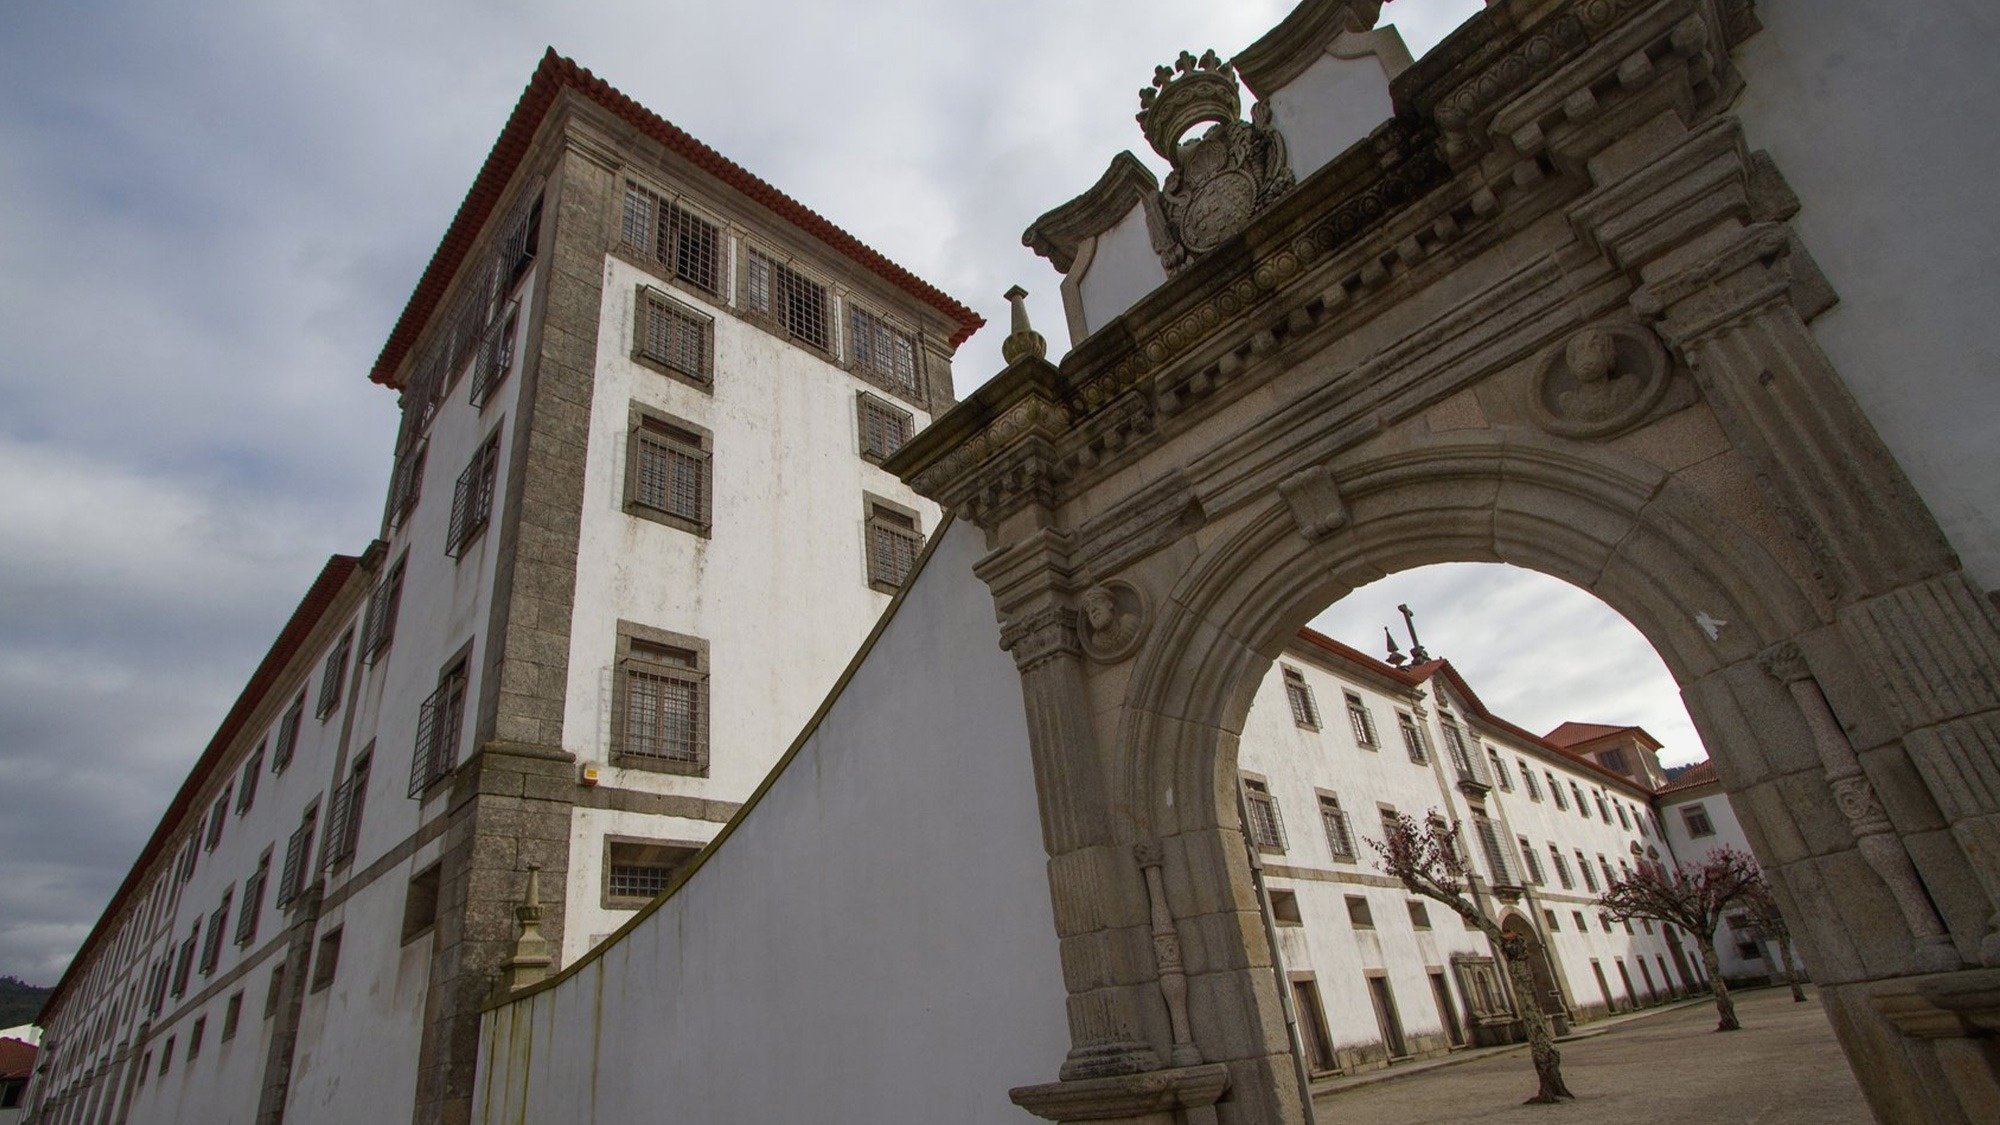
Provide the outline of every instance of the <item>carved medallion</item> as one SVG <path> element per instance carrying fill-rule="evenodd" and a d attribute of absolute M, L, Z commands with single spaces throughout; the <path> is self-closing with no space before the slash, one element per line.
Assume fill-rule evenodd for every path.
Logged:
<path fill-rule="evenodd" d="M 1259 102 L 1247 122 L 1241 119 L 1241 101 L 1235 71 L 1210 50 L 1199 59 L 1183 51 L 1173 68 L 1157 67 L 1153 85 L 1141 91 L 1139 121 L 1152 147 L 1173 166 L 1158 196 L 1163 228 L 1155 232 L 1155 248 L 1170 273 L 1181 269 L 1196 256 L 1212 250 L 1243 229 L 1256 213 L 1295 185 L 1283 136 L 1271 126 L 1268 108 Z M 1202 124 L 1212 124 L 1199 138 L 1182 142 L 1189 131 Z"/>
<path fill-rule="evenodd" d="M 1529 389 L 1527 408 L 1540 427 L 1559 436 L 1595 438 L 1612 436 L 1639 422 L 1660 400 L 1670 380 L 1666 355 L 1652 334 L 1632 324 L 1587 326 L 1550 351 L 1537 371 Z"/>
<path fill-rule="evenodd" d="M 1138 587 L 1123 579 L 1112 579 L 1090 587 L 1083 595 L 1079 628 L 1083 648 L 1089 657 L 1101 663 L 1109 663 L 1124 659 L 1136 650 L 1145 632 L 1149 608 L 1146 597 Z"/>

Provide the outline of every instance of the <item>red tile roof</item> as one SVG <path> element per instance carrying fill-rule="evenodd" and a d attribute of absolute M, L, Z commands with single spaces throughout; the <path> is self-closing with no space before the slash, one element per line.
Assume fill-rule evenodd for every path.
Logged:
<path fill-rule="evenodd" d="M 138 892 L 154 857 L 169 849 L 203 787 L 222 765 L 227 751 L 357 569 L 359 558 L 336 554 L 329 559 L 264 656 L 162 816 L 155 829 L 99 919 L 44 1002 L 40 1018 L 46 1019 L 99 942 L 104 940 L 127 900 Z"/>
<path fill-rule="evenodd" d="M 441 302 L 447 288 L 528 151 L 537 129 L 563 90 L 571 90 L 605 108 L 669 150 L 896 287 L 938 310 L 959 325 L 949 342 L 954 349 L 985 323 L 982 317 L 821 216 L 550 48 L 544 55 L 493 146 L 374 364 L 371 381 L 393 386 L 400 365 Z"/>
<path fill-rule="evenodd" d="M 0 1038 L 0 1080 L 25 1079 L 31 1076 L 37 1052 L 36 1047 L 23 1041 L 11 1038 Z"/>
<path fill-rule="evenodd" d="M 1662 795 L 1706 785 L 1719 783 L 1719 777 L 1711 760 L 1704 760 L 1690 766 L 1668 781 L 1658 792 Z"/>
<path fill-rule="evenodd" d="M 1571 748 L 1616 735 L 1633 734 L 1656 749 L 1663 745 L 1641 727 L 1566 721 L 1543 736 L 1549 742 L 1565 748 Z"/>

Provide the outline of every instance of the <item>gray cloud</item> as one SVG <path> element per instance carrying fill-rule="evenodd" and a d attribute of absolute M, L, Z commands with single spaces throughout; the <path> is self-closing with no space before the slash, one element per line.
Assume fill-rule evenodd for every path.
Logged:
<path fill-rule="evenodd" d="M 1033 217 L 1089 186 L 1118 149 L 1146 150 L 1130 117 L 1153 66 L 1185 48 L 1236 51 L 1283 16 L 1286 2 L 1035 0 L 1020 4 L 672 5 L 626 0 L 293 6 L 231 2 L 179 6 L 103 1 L 13 6 L 0 51 L 0 395 L 0 855 L 0 971 L 47 982 L 61 971 L 243 681 L 329 552 L 358 550 L 376 528 L 395 421 L 394 400 L 364 374 L 543 48 L 551 44 L 999 322 L 1008 284 L 1026 284 L 1037 323 L 1054 339 L 1062 323 L 1054 274 L 1018 242 Z M 1426 624 L 1495 707 L 1534 726 L 1548 685 L 1597 704 L 1590 718 L 1632 719 L 1673 692 L 1642 647 L 1607 661 L 1615 625 L 1495 579 L 1465 584 L 1427 570 L 1407 574 Z M 1419 52 L 1478 8 L 1480 0 L 1401 0 L 1387 9 Z M 1524 610 L 1558 624 L 1532 671 L 1509 659 L 1524 634 L 1501 615 Z M 1000 332 L 987 330 L 960 354 L 961 394 L 998 368 Z M 1366 645 L 1381 614 L 1370 608 L 1336 634 Z"/>

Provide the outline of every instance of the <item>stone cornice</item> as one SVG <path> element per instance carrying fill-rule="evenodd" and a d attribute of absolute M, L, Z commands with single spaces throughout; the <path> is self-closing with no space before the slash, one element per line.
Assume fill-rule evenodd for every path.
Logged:
<path fill-rule="evenodd" d="M 1023 244 L 1049 260 L 1060 272 L 1069 273 L 1082 241 L 1107 231 L 1129 213 L 1134 204 L 1152 205 L 1160 188 L 1156 176 L 1127 149 L 1115 156 L 1097 182 L 1086 192 L 1038 217 L 1023 234 Z"/>
<path fill-rule="evenodd" d="M 1305 0 L 1277 25 L 1230 60 L 1246 87 L 1260 99 L 1289 83 L 1325 53 L 1340 36 L 1349 33 L 1365 33 L 1374 28 L 1379 18 L 1382 0 Z"/>

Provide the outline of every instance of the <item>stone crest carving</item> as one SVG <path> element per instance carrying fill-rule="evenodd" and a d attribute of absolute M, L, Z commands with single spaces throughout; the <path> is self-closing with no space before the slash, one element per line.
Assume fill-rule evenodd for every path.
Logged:
<path fill-rule="evenodd" d="M 1527 408 L 1542 429 L 1560 436 L 1590 438 L 1611 436 L 1639 422 L 1663 397 L 1671 375 L 1667 357 L 1653 335 L 1631 324 L 1585 326 L 1549 352 L 1535 373 L 1528 392 Z"/>
<path fill-rule="evenodd" d="M 1268 107 L 1258 102 L 1247 122 L 1241 119 L 1241 102 L 1236 72 L 1210 49 L 1198 59 L 1184 50 L 1172 67 L 1156 67 L 1153 85 L 1140 91 L 1141 112 L 1136 116 L 1150 144 L 1172 166 L 1159 195 L 1163 229 L 1155 231 L 1155 249 L 1171 274 L 1241 231 L 1258 211 L 1295 186 L 1284 138 L 1270 123 Z M 1206 123 L 1214 123 L 1201 137 L 1182 143 L 1189 130 Z"/>
<path fill-rule="evenodd" d="M 1081 598 L 1081 616 L 1079 632 L 1084 652 L 1097 662 L 1109 663 L 1123 659 L 1134 651 L 1143 637 L 1147 623 L 1149 606 L 1144 592 L 1127 580 L 1111 579 L 1088 588 Z"/>

